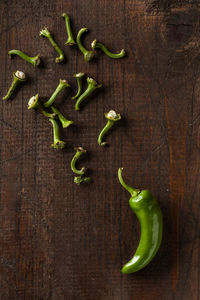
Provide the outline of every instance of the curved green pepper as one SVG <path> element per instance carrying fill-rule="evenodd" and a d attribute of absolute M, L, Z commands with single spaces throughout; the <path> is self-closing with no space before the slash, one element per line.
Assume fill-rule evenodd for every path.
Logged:
<path fill-rule="evenodd" d="M 137 249 L 133 257 L 129 262 L 124 265 L 122 269 L 122 273 L 129 274 L 137 271 L 145 267 L 153 258 L 157 252 L 160 246 L 162 238 L 163 226 L 163 222 L 162 213 L 157 201 L 149 191 L 145 190 L 140 191 L 129 186 L 125 183 L 122 177 L 122 168 L 119 168 L 118 173 L 118 177 L 121 184 L 131 195 L 129 202 L 130 206 L 137 216 L 141 226 L 141 235 L 139 244 Z"/>

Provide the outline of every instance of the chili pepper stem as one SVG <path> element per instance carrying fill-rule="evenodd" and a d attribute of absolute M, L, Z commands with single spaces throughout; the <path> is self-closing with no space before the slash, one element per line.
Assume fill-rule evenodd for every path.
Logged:
<path fill-rule="evenodd" d="M 64 16 L 66 27 L 68 38 L 66 42 L 65 41 L 65 45 L 72 46 L 76 44 L 76 42 L 74 40 L 70 24 L 70 20 L 68 15 L 65 13 L 63 13 L 62 16 L 63 18 Z"/>
<path fill-rule="evenodd" d="M 51 144 L 51 147 L 56 149 L 60 149 L 64 148 L 66 144 L 65 142 L 60 140 L 59 133 L 59 127 L 56 121 L 55 120 L 50 118 L 49 120 L 52 124 L 53 128 L 53 136 L 54 142 L 55 143 Z"/>
<path fill-rule="evenodd" d="M 108 57 L 113 58 L 115 59 L 124 57 L 125 55 L 125 50 L 123 49 L 118 53 L 116 54 L 109 51 L 102 43 L 98 42 L 96 41 L 98 40 L 94 40 L 91 44 L 91 46 L 93 49 L 97 49 L 98 48 L 102 50 Z"/>
<path fill-rule="evenodd" d="M 3 100 L 8 100 L 10 98 L 18 84 L 21 82 L 23 82 L 27 80 L 26 77 L 25 73 L 22 72 L 17 70 L 16 72 L 13 72 L 13 80 L 6 95 L 3 98 Z"/>
<path fill-rule="evenodd" d="M 74 77 L 75 79 L 76 77 L 78 88 L 78 90 L 75 96 L 71 98 L 73 99 L 77 99 L 80 95 L 82 91 L 82 79 L 84 75 L 84 73 L 77 73 L 79 74 L 75 74 Z"/>
<path fill-rule="evenodd" d="M 53 118 L 57 115 L 54 113 L 52 114 L 47 112 L 43 107 L 42 103 L 39 100 L 39 94 L 35 94 L 37 95 L 31 97 L 28 102 L 28 109 L 32 109 L 35 108 L 39 109 L 44 116 L 48 118 Z"/>
<path fill-rule="evenodd" d="M 74 148 L 76 152 L 71 161 L 71 169 L 75 174 L 82 175 L 86 173 L 87 169 L 86 167 L 83 167 L 79 170 L 77 169 L 76 164 L 79 159 L 82 155 L 87 153 L 87 151 L 81 147 L 76 147 Z"/>
<path fill-rule="evenodd" d="M 44 107 L 46 107 L 46 108 L 51 106 L 56 99 L 60 92 L 64 89 L 68 87 L 70 87 L 70 86 L 66 80 L 61 80 L 60 78 L 59 83 L 56 89 L 53 93 L 49 100 L 48 101 L 44 103 Z"/>
<path fill-rule="evenodd" d="M 40 54 L 37 55 L 33 57 L 31 57 L 22 52 L 23 51 L 12 49 L 14 50 L 10 50 L 8 53 L 10 56 L 15 55 L 17 55 L 26 61 L 30 63 L 35 67 L 37 67 L 40 63 Z"/>
<path fill-rule="evenodd" d="M 94 51 L 90 51 L 85 48 L 82 43 L 81 39 L 83 34 L 89 31 L 88 30 L 87 28 L 81 28 L 78 33 L 77 36 L 77 45 L 79 49 L 83 54 L 84 56 L 84 60 L 87 62 L 91 61 L 93 59 L 94 55 Z"/>
<path fill-rule="evenodd" d="M 59 63 L 63 61 L 64 59 L 64 54 L 60 47 L 57 44 L 54 40 L 49 30 L 47 29 L 49 28 L 44 28 L 44 29 L 40 31 L 40 36 L 47 37 L 49 40 L 51 44 L 57 52 L 59 55 L 60 56 L 56 58 L 55 61 L 57 63 Z"/>
<path fill-rule="evenodd" d="M 83 101 L 85 99 L 90 95 L 98 88 L 102 87 L 101 83 L 99 86 L 97 83 L 94 79 L 88 77 L 87 80 L 87 84 L 88 84 L 87 88 L 78 98 L 75 105 L 75 110 L 80 110 L 80 105 Z"/>
<path fill-rule="evenodd" d="M 41 104 L 38 106 L 38 108 L 45 117 L 53 119 L 56 115 L 55 113 L 49 113 L 45 110 Z"/>
<path fill-rule="evenodd" d="M 108 143 L 106 142 L 102 142 L 103 139 L 105 135 L 111 128 L 114 124 L 114 121 L 110 120 L 108 120 L 107 123 L 100 133 L 98 139 L 98 143 L 100 146 L 104 146 Z"/>
<path fill-rule="evenodd" d="M 101 131 L 98 138 L 98 143 L 100 146 L 104 146 L 108 143 L 105 142 L 102 142 L 103 139 L 105 135 L 115 123 L 116 122 L 120 120 L 121 119 L 121 115 L 116 113 L 116 112 L 112 110 L 107 113 L 105 113 L 105 116 L 107 120 L 107 123 Z"/>
<path fill-rule="evenodd" d="M 74 183 L 77 183 L 75 184 L 80 185 L 82 183 L 87 183 L 91 182 L 91 177 L 87 177 L 77 176 L 75 177 L 74 178 Z"/>
<path fill-rule="evenodd" d="M 122 172 L 123 168 L 119 168 L 118 171 L 118 177 L 121 184 L 131 195 L 133 197 L 138 195 L 140 191 L 141 190 L 133 188 L 125 183 L 122 176 Z"/>
<path fill-rule="evenodd" d="M 63 115 L 56 107 L 52 106 L 51 107 L 51 108 L 55 115 L 57 115 L 61 123 L 63 128 L 66 128 L 73 124 L 74 124 L 74 122 L 70 120 L 67 120 Z"/>

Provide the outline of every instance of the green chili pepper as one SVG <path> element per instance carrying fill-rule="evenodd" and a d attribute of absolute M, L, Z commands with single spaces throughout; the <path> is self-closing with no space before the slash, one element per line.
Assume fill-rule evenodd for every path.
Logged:
<path fill-rule="evenodd" d="M 27 80 L 25 73 L 21 71 L 17 70 L 16 72 L 13 72 L 13 80 L 9 89 L 7 93 L 3 98 L 3 100 L 8 100 L 12 95 L 15 89 L 19 83 L 24 82 Z"/>
<path fill-rule="evenodd" d="M 59 55 L 60 56 L 56 58 L 55 61 L 57 63 L 59 63 L 63 61 L 64 59 L 64 54 L 63 52 L 54 40 L 51 34 L 47 28 L 44 28 L 44 29 L 40 31 L 40 36 L 43 36 L 48 38 L 51 44 L 55 49 Z"/>
<path fill-rule="evenodd" d="M 88 77 L 87 80 L 87 84 L 88 84 L 87 88 L 84 93 L 80 95 L 77 100 L 75 106 L 75 110 L 80 110 L 80 105 L 84 99 L 85 99 L 91 94 L 98 88 L 102 87 L 101 83 L 99 86 L 97 83 L 94 79 Z"/>
<path fill-rule="evenodd" d="M 91 44 L 91 46 L 93 49 L 97 49 L 98 48 L 102 50 L 108 57 L 116 59 L 117 58 L 121 58 L 125 56 L 125 50 L 123 49 L 120 51 L 121 52 L 116 54 L 111 52 L 102 44 L 103 43 L 97 42 L 96 38 Z"/>
<path fill-rule="evenodd" d="M 76 77 L 78 88 L 77 94 L 73 97 L 71 98 L 73 99 L 77 99 L 80 95 L 82 91 L 82 79 L 84 75 L 84 73 L 77 73 L 79 74 L 75 74 L 74 77 L 75 79 Z"/>
<path fill-rule="evenodd" d="M 61 80 L 60 78 L 59 83 L 56 89 L 53 93 L 49 100 L 44 103 L 44 107 L 50 107 L 56 99 L 59 93 L 63 90 L 68 87 L 70 87 L 70 86 L 66 80 Z"/>
<path fill-rule="evenodd" d="M 51 144 L 51 147 L 55 149 L 62 149 L 64 148 L 66 144 L 65 142 L 60 140 L 59 133 L 59 127 L 57 123 L 54 119 L 50 118 L 49 120 L 52 124 L 53 128 L 53 132 L 54 142 L 55 143 Z"/>
<path fill-rule="evenodd" d="M 72 122 L 74 121 L 68 120 L 63 116 L 63 115 L 56 107 L 52 105 L 51 107 L 52 111 L 56 114 L 54 115 L 57 115 L 61 123 L 63 128 L 67 128 L 68 127 L 75 122 Z"/>
<path fill-rule="evenodd" d="M 81 41 L 82 35 L 88 31 L 88 29 L 86 28 L 81 28 L 78 33 L 77 36 L 77 45 L 80 50 L 83 54 L 84 56 L 84 60 L 87 62 L 91 61 L 93 59 L 94 55 L 94 51 L 90 51 L 86 49 L 83 45 Z"/>
<path fill-rule="evenodd" d="M 119 168 L 118 173 L 118 177 L 121 184 L 131 195 L 129 202 L 130 207 L 135 213 L 139 220 L 141 227 L 141 235 L 139 244 L 137 249 L 132 259 L 128 263 L 124 265 L 122 269 L 122 273 L 129 274 L 137 271 L 145 267 L 153 258 L 157 252 L 160 246 L 162 238 L 163 226 L 163 222 L 162 213 L 157 201 L 149 191 L 145 190 L 140 191 L 127 185 L 124 181 L 122 177 L 122 168 Z"/>
<path fill-rule="evenodd" d="M 101 131 L 98 138 L 98 143 L 100 146 L 104 146 L 108 143 L 105 142 L 102 142 L 104 136 L 109 130 L 117 121 L 121 120 L 121 115 L 119 114 L 115 114 L 117 113 L 113 110 L 112 110 L 107 113 L 105 113 L 105 116 L 107 120 L 108 120 L 106 125 L 105 126 Z"/>
<path fill-rule="evenodd" d="M 11 56 L 13 55 L 17 55 L 26 61 L 30 63 L 35 67 L 37 67 L 40 63 L 40 54 L 36 55 L 35 57 L 31 57 L 22 52 L 23 51 L 17 50 L 11 50 L 7 53 Z"/>
<path fill-rule="evenodd" d="M 44 108 L 42 104 L 39 100 L 39 94 L 35 94 L 37 95 L 31 97 L 28 102 L 28 109 L 34 109 L 32 108 L 36 109 L 36 108 L 40 110 L 43 115 L 48 118 L 54 118 L 56 115 L 56 113 L 48 113 Z"/>
<path fill-rule="evenodd" d="M 76 44 L 76 42 L 74 40 L 70 24 L 70 20 L 68 15 L 65 13 L 63 13 L 62 16 L 63 17 L 65 18 L 66 29 L 67 31 L 68 38 L 66 42 L 65 41 L 65 45 L 72 46 Z"/>
<path fill-rule="evenodd" d="M 86 167 L 82 167 L 79 171 L 76 167 L 76 164 L 79 159 L 82 155 L 87 153 L 87 150 L 86 150 L 81 147 L 75 147 L 74 149 L 76 152 L 71 161 L 71 169 L 75 174 L 82 175 L 86 173 L 87 169 Z"/>

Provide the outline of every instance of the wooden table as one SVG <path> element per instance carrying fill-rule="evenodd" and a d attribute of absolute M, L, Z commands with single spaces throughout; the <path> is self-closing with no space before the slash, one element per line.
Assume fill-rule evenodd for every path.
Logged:
<path fill-rule="evenodd" d="M 12 71 L 19 69 L 26 73 L 29 80 L 18 90 L 14 99 L 0 104 L 0 256 L 0 300 L 44 300 L 48 299 L 63 300 L 116 300 L 199 299 L 199 214 L 200 122 L 199 17 L 198 2 L 167 0 L 142 1 L 138 0 L 111 1 L 79 0 L 68 1 L 60 0 L 39 1 L 23 0 L 0 0 L 0 7 L 0 97 L 4 96 L 12 80 Z M 124 166 L 124 177 L 130 185 L 151 190 L 158 200 L 164 214 L 164 232 L 163 243 L 157 256 L 144 270 L 129 276 L 120 273 L 120 268 L 134 253 L 139 241 L 140 226 L 128 203 L 129 195 L 120 185 L 117 178 L 117 169 Z M 27 100 L 38 92 L 42 100 L 46 101 L 56 87 L 60 78 L 68 80 L 73 88 L 59 95 L 57 104 L 68 118 L 74 120 L 76 126 L 63 130 L 63 138 L 67 143 L 67 148 L 62 151 L 53 150 L 50 146 L 52 142 L 52 128 L 47 119 L 37 112 L 27 110 Z M 85 63 L 82 54 L 76 48 L 64 46 L 67 37 L 64 22 L 61 15 L 64 11 L 70 15 L 74 33 L 84 26 L 92 30 L 83 39 L 88 48 L 94 37 L 115 51 L 125 48 L 128 57 L 118 60 L 113 60 L 98 52 L 97 59 L 90 63 Z M 72 97 L 76 91 L 76 83 L 73 74 L 81 71 L 103 84 L 102 90 L 88 100 L 81 112 L 75 112 Z M 82 163 L 89 167 L 93 181 L 90 185 L 78 186 L 74 185 L 70 162 L 76 145 L 81 145 L 87 149 L 89 154 Z M 110 146 L 106 148 L 97 145 L 98 133 L 105 123 L 104 113 L 113 108 L 123 115 L 123 121 L 107 137 Z M 55 64 L 56 53 L 47 40 L 39 36 L 40 30 L 47 25 L 66 55 L 66 63 Z M 11 49 L 20 49 L 31 55 L 41 54 L 42 63 L 38 70 L 16 56 L 11 61 L 6 53 Z"/>

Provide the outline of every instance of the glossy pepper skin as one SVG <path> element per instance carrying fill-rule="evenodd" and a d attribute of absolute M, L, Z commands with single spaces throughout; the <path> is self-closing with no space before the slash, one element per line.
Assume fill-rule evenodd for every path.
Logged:
<path fill-rule="evenodd" d="M 152 194 L 152 193 L 147 190 L 143 190 L 141 191 L 133 188 L 125 184 L 121 174 L 122 170 L 121 167 L 118 171 L 119 180 L 123 187 L 128 190 L 132 197 L 129 200 L 129 204 L 131 208 L 135 213 L 140 223 L 141 227 L 141 232 L 140 241 L 137 249 L 133 257 L 129 262 L 124 265 L 122 269 L 122 273 L 127 274 L 133 273 L 143 268 L 150 263 L 150 262 L 156 254 L 160 246 L 162 239 L 163 226 L 163 222 L 162 213 L 157 201 Z"/>

